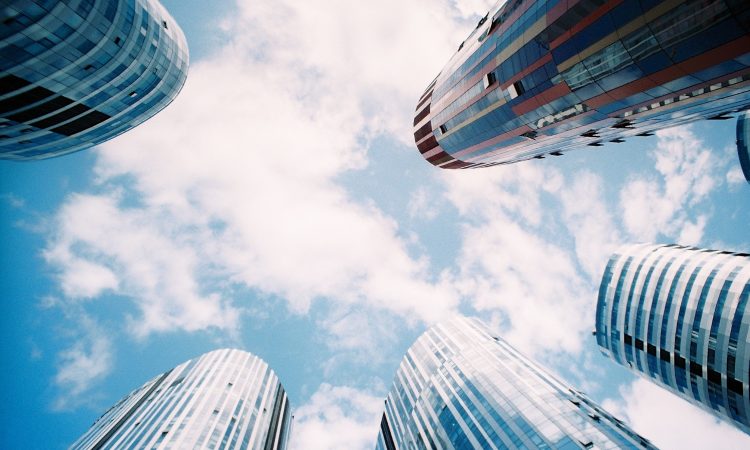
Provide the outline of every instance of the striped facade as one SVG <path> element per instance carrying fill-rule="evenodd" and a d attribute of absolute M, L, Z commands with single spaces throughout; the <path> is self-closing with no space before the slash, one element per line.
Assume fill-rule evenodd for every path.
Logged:
<path fill-rule="evenodd" d="M 749 340 L 750 314 L 747 307 L 750 299 L 750 255 L 669 245 L 638 244 L 624 247 L 612 256 L 605 270 L 600 288 L 596 316 L 596 338 L 602 352 L 612 359 L 707 411 L 732 423 L 746 433 L 750 433 L 750 344 Z"/>
<path fill-rule="evenodd" d="M 393 450 L 439 449 L 443 450 L 533 448 L 578 449 L 653 448 L 651 444 L 576 390 L 571 388 L 521 354 L 500 338 L 495 336 L 477 319 L 459 318 L 432 328 L 422 335 L 408 351 L 399 368 L 392 388 L 385 403 L 376 450 Z"/>
<path fill-rule="evenodd" d="M 748 183 L 750 183 L 750 110 L 742 112 L 738 117 L 736 132 L 737 134 L 737 146 L 741 169 Z"/>
<path fill-rule="evenodd" d="M 622 143 L 627 137 L 651 135 L 655 130 L 709 118 L 727 118 L 726 114 L 750 107 L 750 11 L 745 0 L 503 0 L 486 15 L 419 99 L 413 124 L 416 144 L 423 157 L 438 167 L 451 169 L 481 167 L 560 155 L 567 150 L 600 146 L 606 143 Z"/>
<path fill-rule="evenodd" d="M 205 448 L 234 450 L 245 449 L 284 450 L 287 446 L 291 425 L 290 406 L 285 392 L 275 374 L 263 360 L 247 352 L 236 350 L 225 349 L 213 351 L 188 361 L 156 377 L 123 398 L 96 420 L 89 430 L 69 448 L 75 450 L 133 448 L 163 449 Z"/>
<path fill-rule="evenodd" d="M 5 0 L 0 10 L 0 159 L 23 161 L 42 159 L 63 155 L 90 147 L 112 138 L 136 126 L 159 112 L 175 98 L 185 82 L 188 66 L 188 51 L 185 36 L 174 20 L 157 0 Z"/>

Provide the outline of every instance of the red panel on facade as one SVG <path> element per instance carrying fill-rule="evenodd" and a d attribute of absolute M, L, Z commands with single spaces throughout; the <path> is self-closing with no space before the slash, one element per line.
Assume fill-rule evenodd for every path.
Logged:
<path fill-rule="evenodd" d="M 572 4 L 577 3 L 573 1 L 570 2 L 566 0 L 560 0 L 547 14 L 547 25 L 551 24 L 566 12 Z"/>
<path fill-rule="evenodd" d="M 578 33 L 618 5 L 624 0 L 610 0 L 578 23 L 574 26 L 570 30 L 551 42 L 550 46 L 551 50 L 557 47 L 572 36 Z M 577 3 L 577 2 L 569 2 L 565 10 L 569 9 Z M 548 23 L 552 23 L 549 20 Z M 556 6 L 553 11 L 557 8 Z"/>
<path fill-rule="evenodd" d="M 474 145 L 454 154 L 455 158 L 461 158 L 475 152 L 496 144 L 512 137 L 519 136 L 524 133 L 532 130 L 529 126 L 525 125 L 514 129 L 483 142 Z"/>
<path fill-rule="evenodd" d="M 742 55 L 750 51 L 750 37 L 744 36 L 740 38 L 722 45 L 678 64 L 677 66 L 687 73 L 693 73 L 721 63 L 732 58 Z"/>
<path fill-rule="evenodd" d="M 500 87 L 498 85 L 496 82 L 493 86 L 485 90 L 478 94 L 464 105 L 460 110 L 457 110 L 441 119 L 442 123 L 440 125 L 444 124 L 448 121 L 462 112 L 482 98 L 486 96 L 494 90 Z"/>
<path fill-rule="evenodd" d="M 541 58 L 532 64 L 528 66 L 523 70 L 516 75 L 506 81 L 502 87 L 502 89 L 505 89 L 513 83 L 526 76 L 535 70 L 541 67 L 548 62 L 552 61 L 552 57 L 551 53 L 547 53 Z"/>
<path fill-rule="evenodd" d="M 456 160 L 454 161 L 439 167 L 446 169 L 460 169 L 472 165 L 471 163 L 463 162 L 465 161 Z"/>
<path fill-rule="evenodd" d="M 438 143 L 434 135 L 430 135 L 429 138 L 422 142 L 417 145 L 418 149 L 423 154 L 432 149 L 438 146 Z"/>
<path fill-rule="evenodd" d="M 638 94 L 643 92 L 656 86 L 656 84 L 651 78 L 641 78 L 609 91 L 608 94 L 615 99 L 620 99 L 628 97 L 632 95 Z"/>
<path fill-rule="evenodd" d="M 584 102 L 589 108 L 596 109 L 601 106 L 609 103 L 616 100 L 606 92 L 596 96 L 589 99 Z"/>
<path fill-rule="evenodd" d="M 566 83 L 560 83 L 544 91 L 536 96 L 526 100 L 512 107 L 513 112 L 518 116 L 526 113 L 538 108 L 544 104 L 546 104 L 571 92 Z"/>
<path fill-rule="evenodd" d="M 648 75 L 649 78 L 654 81 L 656 85 L 660 85 L 676 79 L 686 75 L 678 66 L 671 66 L 667 68 L 655 73 Z"/>

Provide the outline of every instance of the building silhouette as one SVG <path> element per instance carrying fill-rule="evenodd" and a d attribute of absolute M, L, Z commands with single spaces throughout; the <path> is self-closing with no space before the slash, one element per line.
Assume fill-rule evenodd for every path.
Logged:
<path fill-rule="evenodd" d="M 7 0 L 0 9 L 0 159 L 23 161 L 51 158 L 84 149 L 108 140 L 136 126 L 159 112 L 175 98 L 185 82 L 188 65 L 188 51 L 185 36 L 177 24 L 157 0 L 68 1 L 42 0 Z"/>
<path fill-rule="evenodd" d="M 568 449 L 595 448 L 654 448 L 651 444 L 575 389 L 571 388 L 544 369 L 521 354 L 502 339 L 494 335 L 477 319 L 459 318 L 430 328 L 410 348 L 402 361 L 387 399 L 376 446 L 377 450 L 441 449 L 448 450 L 518 448 L 545 448 Z"/>
<path fill-rule="evenodd" d="M 741 168 L 746 180 L 750 183 L 750 110 L 746 110 L 738 116 L 737 126 L 736 130 L 737 134 L 737 146 Z"/>
<path fill-rule="evenodd" d="M 163 449 L 202 448 L 284 450 L 287 446 L 291 424 L 290 407 L 286 394 L 275 374 L 263 360 L 247 352 L 237 350 L 223 349 L 210 352 L 181 364 L 149 381 L 123 398 L 96 420 L 89 430 L 69 448 L 77 450 L 82 449 L 156 448 Z"/>
<path fill-rule="evenodd" d="M 750 317 L 747 303 L 750 298 L 750 255 L 669 245 L 636 244 L 621 248 L 610 259 L 605 270 L 600 288 L 596 314 L 596 338 L 602 352 L 613 360 L 720 418 L 727 420 L 746 433 L 750 433 L 750 397 L 748 379 L 750 368 L 750 345 L 748 332 Z"/>
<path fill-rule="evenodd" d="M 569 150 L 624 142 L 627 137 L 652 135 L 653 131 L 702 119 L 725 119 L 728 113 L 750 108 L 750 12 L 743 0 L 623 1 L 588 0 L 572 1 L 546 0 L 509 0 L 494 7 L 461 45 L 440 74 L 431 82 L 418 101 L 413 124 L 416 144 L 423 157 L 438 167 L 455 169 L 504 164 L 552 155 L 556 157 Z"/>

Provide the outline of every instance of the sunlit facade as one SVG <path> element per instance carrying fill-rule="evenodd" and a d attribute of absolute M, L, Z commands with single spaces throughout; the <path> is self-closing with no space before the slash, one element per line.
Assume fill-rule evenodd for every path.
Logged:
<path fill-rule="evenodd" d="M 427 449 L 455 450 L 476 449 L 527 449 L 538 448 L 575 449 L 654 448 L 651 444 L 576 390 L 563 383 L 550 373 L 521 354 L 476 319 L 459 318 L 436 326 L 424 333 L 410 348 L 402 361 L 387 399 L 376 446 L 376 450 L 404 450 Z"/>
<path fill-rule="evenodd" d="M 418 101 L 413 124 L 416 144 L 423 157 L 438 167 L 455 169 L 504 164 L 552 155 L 556 157 L 569 150 L 622 143 L 629 137 L 650 135 L 656 130 L 707 118 L 719 119 L 750 106 L 750 12 L 744 0 L 612 1 L 601 0 L 503 0 L 484 17 Z"/>
<path fill-rule="evenodd" d="M 732 423 L 746 433 L 750 433 L 750 344 L 749 340 L 750 314 L 747 303 L 750 299 L 750 254 L 666 245 L 638 244 L 623 247 L 612 256 L 605 270 L 600 288 L 596 316 L 596 338 L 602 352 L 608 357 L 709 412 Z"/>
<path fill-rule="evenodd" d="M 276 375 L 263 360 L 247 352 L 236 350 L 224 349 L 214 351 L 188 361 L 156 377 L 123 398 L 96 420 L 89 430 L 71 446 L 71 450 L 137 448 L 160 449 L 206 448 L 234 450 L 245 449 L 286 450 L 291 426 L 290 407 L 287 396 Z"/>
<path fill-rule="evenodd" d="M 188 50 L 185 36 L 175 21 L 157 0 L 91 0 L 69 1 L 45 0 L 7 0 L 0 9 L 0 159 L 23 161 L 42 159 L 63 155 L 99 144 L 136 126 L 159 112 L 175 98 L 185 82 L 188 68 Z"/>

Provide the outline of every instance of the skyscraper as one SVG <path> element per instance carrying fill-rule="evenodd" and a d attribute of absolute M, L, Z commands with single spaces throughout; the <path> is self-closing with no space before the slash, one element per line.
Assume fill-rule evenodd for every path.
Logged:
<path fill-rule="evenodd" d="M 608 142 L 621 143 L 628 137 L 649 135 L 656 130 L 705 118 L 726 118 L 725 114 L 750 107 L 750 13 L 744 0 L 619 1 L 615 0 L 510 0 L 501 2 L 486 15 L 419 99 L 413 124 L 416 144 L 423 157 L 438 167 L 456 169 L 509 163 L 551 155 L 558 156 L 571 149 L 598 147 Z"/>
<path fill-rule="evenodd" d="M 742 112 L 738 117 L 737 128 L 737 146 L 740 163 L 742 171 L 749 184 L 750 182 L 750 110 Z"/>
<path fill-rule="evenodd" d="M 584 448 L 654 448 L 651 444 L 576 390 L 571 388 L 521 354 L 475 319 L 459 318 L 432 328 L 423 334 L 408 351 L 401 363 L 392 388 L 385 402 L 385 412 L 382 416 L 376 450 L 440 449 L 445 450 L 527 448 L 579 449 Z"/>
<path fill-rule="evenodd" d="M 89 430 L 69 448 L 77 450 L 90 449 L 148 448 L 155 449 L 211 448 L 232 450 L 245 449 L 282 450 L 286 448 L 291 425 L 290 408 L 286 394 L 275 374 L 263 360 L 247 352 L 237 350 L 223 349 L 210 352 L 182 364 L 156 377 L 123 398 L 96 420 Z"/>
<path fill-rule="evenodd" d="M 596 338 L 602 352 L 608 357 L 709 412 L 732 423 L 746 433 L 750 433 L 750 345 L 749 339 L 750 315 L 747 308 L 750 297 L 750 255 L 669 245 L 638 244 L 623 247 L 611 257 L 605 270 L 600 288 L 596 314 Z"/>
<path fill-rule="evenodd" d="M 90 147 L 112 138 L 132 128 L 156 114 L 174 99 L 185 82 L 188 64 L 188 51 L 184 34 L 173 19 L 157 0 L 66 1 L 48 0 L 6 0 L 0 10 L 0 159 L 23 161 L 55 157 Z"/>

